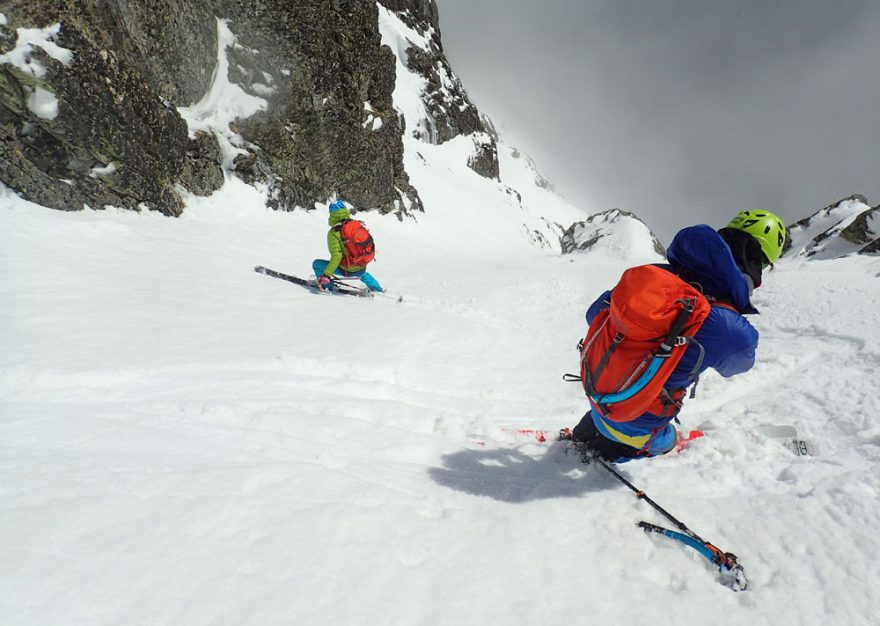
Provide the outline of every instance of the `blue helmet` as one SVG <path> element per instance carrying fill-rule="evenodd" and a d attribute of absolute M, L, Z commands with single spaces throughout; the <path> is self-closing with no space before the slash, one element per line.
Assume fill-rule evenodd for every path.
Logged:
<path fill-rule="evenodd" d="M 341 200 L 335 200 L 329 204 L 329 212 L 331 213 L 335 211 L 340 210 L 347 209 L 346 204 Z"/>

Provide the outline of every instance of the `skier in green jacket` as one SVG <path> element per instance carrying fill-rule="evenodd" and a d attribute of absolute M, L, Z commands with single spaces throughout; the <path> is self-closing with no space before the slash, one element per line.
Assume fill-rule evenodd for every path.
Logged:
<path fill-rule="evenodd" d="M 368 232 L 361 222 L 352 219 L 347 206 L 343 201 L 337 200 L 329 204 L 329 217 L 328 222 L 331 227 L 327 235 L 327 245 L 331 256 L 329 260 L 317 259 L 313 260 L 313 270 L 317 280 L 318 289 L 333 290 L 333 275 L 359 278 L 370 290 L 380 292 L 384 290 L 376 279 L 366 271 L 367 264 L 373 259 L 375 252 L 374 244 Z"/>

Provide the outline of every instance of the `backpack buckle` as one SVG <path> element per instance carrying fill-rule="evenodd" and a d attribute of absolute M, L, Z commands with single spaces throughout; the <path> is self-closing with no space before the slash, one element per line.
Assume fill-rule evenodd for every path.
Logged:
<path fill-rule="evenodd" d="M 689 340 L 687 337 L 681 336 L 677 336 L 679 337 L 676 337 L 674 345 L 678 347 L 683 346 L 687 344 Z"/>

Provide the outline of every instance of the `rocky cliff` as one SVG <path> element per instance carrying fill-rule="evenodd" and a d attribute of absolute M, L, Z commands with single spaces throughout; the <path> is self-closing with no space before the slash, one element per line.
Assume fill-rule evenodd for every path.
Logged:
<path fill-rule="evenodd" d="M 430 143 L 441 143 L 463 134 L 473 136 L 472 169 L 489 178 L 499 177 L 495 134 L 470 101 L 442 51 L 436 3 L 432 0 L 321 0 L 73 0 L 5 0 L 0 11 L 0 181 L 28 199 L 53 208 L 69 210 L 109 205 L 178 215 L 184 209 L 179 190 L 208 195 L 232 175 L 266 186 L 271 204 L 279 208 L 310 207 L 338 194 L 360 207 L 402 212 L 422 210 L 421 201 L 404 168 L 402 134 L 407 131 Z M 404 46 L 405 66 L 425 81 L 419 95 L 426 115 L 407 124 L 395 102 L 397 52 L 383 44 L 379 26 L 380 12 L 389 11 L 424 39 Z"/>

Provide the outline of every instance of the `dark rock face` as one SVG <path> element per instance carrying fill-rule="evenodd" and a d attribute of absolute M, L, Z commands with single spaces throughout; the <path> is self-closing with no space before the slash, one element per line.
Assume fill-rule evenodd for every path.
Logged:
<path fill-rule="evenodd" d="M 400 15 L 401 19 L 410 27 L 423 32 L 433 29 L 436 37 L 436 42 L 438 46 L 440 41 L 439 20 L 437 5 L 435 0 L 379 0 L 382 5 Z"/>
<path fill-rule="evenodd" d="M 223 186 L 224 176 L 221 166 L 220 149 L 216 136 L 210 133 L 199 131 L 194 139 L 187 143 L 186 156 L 179 178 L 180 183 L 187 189 L 197 195 L 206 196 Z"/>
<path fill-rule="evenodd" d="M 35 47 L 33 55 L 48 71 L 38 79 L 12 64 L 0 64 L 0 181 L 31 200 L 54 208 L 76 210 L 86 205 L 153 209 L 176 216 L 184 209 L 176 188 L 179 184 L 197 194 L 209 194 L 224 182 L 218 141 L 208 133 L 191 138 L 177 108 L 195 104 L 208 91 L 217 61 L 217 17 L 226 19 L 238 45 L 228 48 L 229 78 L 248 93 L 266 100 L 266 109 L 234 125 L 246 154 L 237 155 L 233 170 L 247 181 L 267 183 L 275 206 L 286 210 L 338 195 L 360 207 L 392 211 L 422 210 L 421 202 L 404 169 L 400 121 L 391 101 L 396 76 L 393 52 L 381 44 L 376 3 L 363 0 L 163 0 L 147 3 L 136 0 L 5 0 L 2 10 L 9 23 L 0 27 L 0 55 L 14 48 L 17 28 L 62 24 L 56 43 L 73 52 L 73 61 L 66 66 Z M 26 105 L 37 86 L 56 96 L 58 104 L 57 116 L 42 118 Z M 400 3 L 419 19 L 436 20 L 436 6 L 432 3 Z"/>
<path fill-rule="evenodd" d="M 845 240 L 851 243 L 863 246 L 867 246 L 877 242 L 878 236 L 878 231 L 880 231 L 880 206 L 869 209 L 861 213 L 846 227 L 840 231 L 839 236 Z M 872 223 L 876 224 L 872 229 Z"/>
<path fill-rule="evenodd" d="M 864 247 L 858 252 L 861 254 L 880 254 L 880 238 L 877 238 L 872 242 Z M 879 207 L 875 207 L 874 210 L 878 210 Z"/>
<path fill-rule="evenodd" d="M 497 143 L 493 138 L 486 134 L 478 134 L 474 136 L 474 151 L 467 163 L 470 168 L 483 177 L 498 180 L 500 173 L 497 150 Z"/>
<path fill-rule="evenodd" d="M 264 181 L 272 186 L 277 207 L 308 206 L 317 198 L 324 199 L 336 194 L 359 207 L 379 208 L 384 212 L 405 209 L 408 202 L 413 210 L 421 210 L 421 202 L 404 169 L 400 124 L 391 99 L 396 77 L 393 53 L 381 44 L 376 3 L 351 0 L 216 0 L 218 14 L 225 16 L 243 49 L 230 50 L 230 66 L 240 73 L 234 78 L 245 90 L 267 99 L 268 109 L 240 122 L 238 130 L 244 139 L 252 144 L 250 156 L 240 157 L 251 173 L 255 170 L 247 162 L 260 162 L 275 175 Z M 253 92 L 254 83 L 266 83 L 268 74 L 273 93 Z"/>
<path fill-rule="evenodd" d="M 453 72 L 443 51 L 440 35 L 438 10 L 435 0 L 379 0 L 384 7 L 397 13 L 406 24 L 429 39 L 429 50 L 413 45 L 407 49 L 407 67 L 425 78 L 427 82 L 422 98 L 429 115 L 426 127 L 417 127 L 411 130 L 414 136 L 431 143 L 443 143 L 461 135 L 485 132 L 487 139 L 483 142 L 475 142 L 475 150 L 468 162 L 469 166 L 484 177 L 497 179 L 499 175 L 497 152 L 497 136 L 490 123 L 485 120 L 470 100 L 460 80 Z"/>
<path fill-rule="evenodd" d="M 136 68 L 90 36 L 95 31 L 87 24 L 89 3 L 82 3 L 82 10 L 66 10 L 66 5 L 36 6 L 30 1 L 12 0 L 3 6 L 10 25 L 2 28 L 1 51 L 6 52 L 15 42 L 14 25 L 41 26 L 64 20 L 56 43 L 74 53 L 69 66 L 49 57 L 42 49 L 35 48 L 32 57 L 47 69 L 45 75 L 37 78 L 8 63 L 0 71 L 0 180 L 30 200 L 58 209 L 77 210 L 87 204 L 95 208 L 111 205 L 134 209 L 146 207 L 177 216 L 184 206 L 174 188 L 184 161 L 188 141 L 186 125 L 171 105 L 164 103 Z M 28 105 L 28 99 L 38 87 L 57 96 L 57 115 L 53 120 L 37 115 Z"/>

